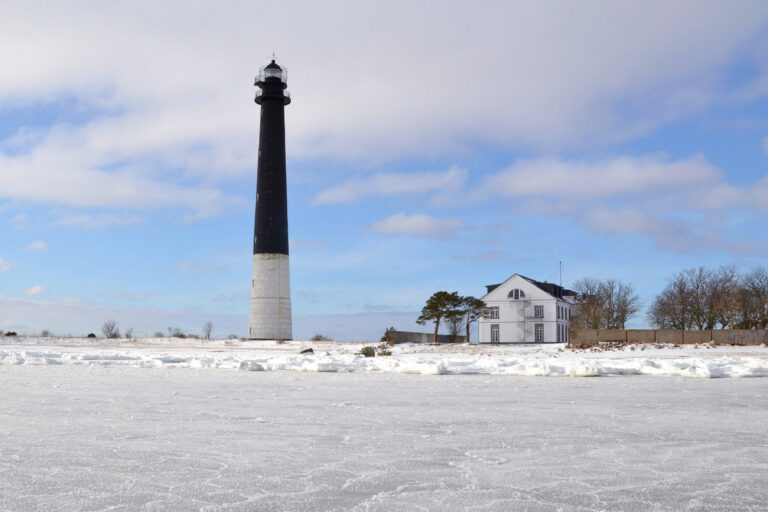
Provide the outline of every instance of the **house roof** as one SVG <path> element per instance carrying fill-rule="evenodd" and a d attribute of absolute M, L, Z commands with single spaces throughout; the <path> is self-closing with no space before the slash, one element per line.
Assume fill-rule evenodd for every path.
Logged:
<path fill-rule="evenodd" d="M 562 299 L 565 296 L 575 296 L 578 294 L 573 291 L 552 283 L 538 281 L 519 274 L 515 274 L 503 282 L 507 281 L 516 275 L 526 280 L 543 291 L 556 298 Z M 490 285 L 486 285 L 487 291 L 486 295 L 491 292 L 503 283 L 504 282 L 496 284 Z"/>

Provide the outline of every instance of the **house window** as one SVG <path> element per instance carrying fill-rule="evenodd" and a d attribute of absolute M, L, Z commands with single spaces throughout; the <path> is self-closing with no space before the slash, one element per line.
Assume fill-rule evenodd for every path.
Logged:
<path fill-rule="evenodd" d="M 561 335 L 562 331 L 561 326 L 559 323 L 557 326 L 557 341 L 558 343 L 561 342 Z"/>
<path fill-rule="evenodd" d="M 559 306 L 557 306 L 557 319 L 561 319 L 561 307 Z"/>
<path fill-rule="evenodd" d="M 566 328 L 564 328 L 564 339 L 563 341 L 567 343 L 568 341 L 568 329 Z"/>
<path fill-rule="evenodd" d="M 508 298 L 512 298 L 516 300 L 523 299 L 525 298 L 525 294 L 522 290 L 518 289 L 512 289 L 508 294 Z"/>
<path fill-rule="evenodd" d="M 544 338 L 543 334 L 544 332 L 544 324 L 535 324 L 535 342 L 540 343 L 538 342 L 543 342 Z"/>
<path fill-rule="evenodd" d="M 538 306 L 534 306 L 534 317 L 537 318 L 544 318 L 543 307 L 542 305 L 536 305 Z"/>
<path fill-rule="evenodd" d="M 489 307 L 490 318 L 493 319 L 498 319 L 499 317 L 499 306 Z"/>
<path fill-rule="evenodd" d="M 491 327 L 491 343 L 499 343 L 499 324 L 492 324 Z"/>

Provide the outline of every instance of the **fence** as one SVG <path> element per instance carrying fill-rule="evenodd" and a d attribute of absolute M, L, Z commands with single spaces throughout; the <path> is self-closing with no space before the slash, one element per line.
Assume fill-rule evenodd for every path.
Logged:
<path fill-rule="evenodd" d="M 425 343 L 429 344 L 434 342 L 434 333 L 424 333 L 400 331 L 388 331 L 387 336 L 388 340 L 394 342 L 395 344 L 404 343 Z M 450 335 L 442 334 L 438 334 L 438 343 L 449 343 L 453 342 L 453 337 Z M 454 337 L 456 343 L 466 343 L 466 336 L 458 335 Z"/>
<path fill-rule="evenodd" d="M 768 330 L 744 330 L 740 329 L 726 330 L 703 330 L 689 331 L 669 329 L 652 330 L 648 329 L 643 330 L 577 329 L 569 329 L 569 345 L 595 345 L 601 343 L 655 343 L 682 344 L 713 343 L 723 345 L 755 345 L 768 344 Z"/>

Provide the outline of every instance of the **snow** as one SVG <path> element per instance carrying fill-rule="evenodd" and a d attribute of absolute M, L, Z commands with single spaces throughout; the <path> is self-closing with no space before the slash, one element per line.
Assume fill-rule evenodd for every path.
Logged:
<path fill-rule="evenodd" d="M 322 372 L 324 364 L 352 365 L 354 347 L 341 347 L 329 356 L 299 357 L 295 353 L 299 343 L 276 347 L 254 345 L 233 355 L 192 346 L 118 348 L 69 345 L 47 341 L 37 347 L 3 346 L 3 352 L 15 352 L 25 362 L 0 367 L 0 511 L 161 511 L 170 510 L 411 511 L 704 510 L 733 511 L 764 510 L 768 499 L 768 396 L 765 379 L 703 379 L 624 376 L 616 378 L 570 379 L 484 375 L 424 375 L 377 371 Z M 437 363 L 452 371 L 506 358 L 567 360 L 554 348 L 504 348 L 497 355 L 484 356 L 488 348 L 405 347 L 392 359 L 417 372 L 436 370 Z M 186 368 L 204 357 L 221 361 L 219 368 L 239 369 L 239 363 L 278 358 L 267 365 L 305 371 L 222 371 Z M 763 350 L 709 349 L 702 358 L 765 358 Z M 601 360 L 622 364 L 622 356 L 586 353 L 572 358 L 602 368 Z M 642 360 L 660 362 L 685 358 L 666 349 Z"/>
<path fill-rule="evenodd" d="M 587 377 L 625 375 L 648 375 L 703 378 L 752 377 L 768 377 L 768 347 L 752 347 L 695 345 L 674 346 L 666 345 L 637 345 L 614 350 L 570 350 L 561 345 L 482 346 L 478 345 L 425 345 L 407 344 L 391 347 L 392 356 L 367 358 L 359 353 L 364 344 L 324 342 L 292 342 L 221 340 L 206 341 L 190 339 L 151 338 L 134 340 L 114 340 L 78 338 L 7 338 L 0 340 L 0 365 L 68 365 L 207 368 L 255 371 L 364 372 L 407 373 L 429 375 L 485 374 L 490 375 Z M 313 354 L 298 354 L 305 348 L 313 348 Z"/>

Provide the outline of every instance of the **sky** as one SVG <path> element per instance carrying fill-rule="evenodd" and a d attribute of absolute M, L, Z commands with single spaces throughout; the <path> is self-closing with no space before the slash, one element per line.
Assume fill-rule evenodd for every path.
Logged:
<path fill-rule="evenodd" d="M 767 265 L 768 226 L 768 3 L 757 1 L 513 2 L 391 1 L 383 2 L 173 2 L 3 2 L 0 6 L 0 235 L 0 329 L 78 335 L 97 331 L 108 318 L 142 336 L 177 328 L 197 334 L 210 319 L 217 337 L 247 333 L 259 123 L 253 78 L 273 55 L 287 68 L 292 103 L 285 108 L 292 299 L 295 338 L 378 339 L 389 325 L 405 330 L 429 330 L 413 323 L 428 296 L 441 289 L 481 297 L 487 286 L 517 273 L 552 282 L 569 286 L 579 278 L 618 279 L 634 286 L 646 308 L 672 275 L 688 266 Z M 630 327 L 648 326 L 644 310 L 628 322 Z"/>

